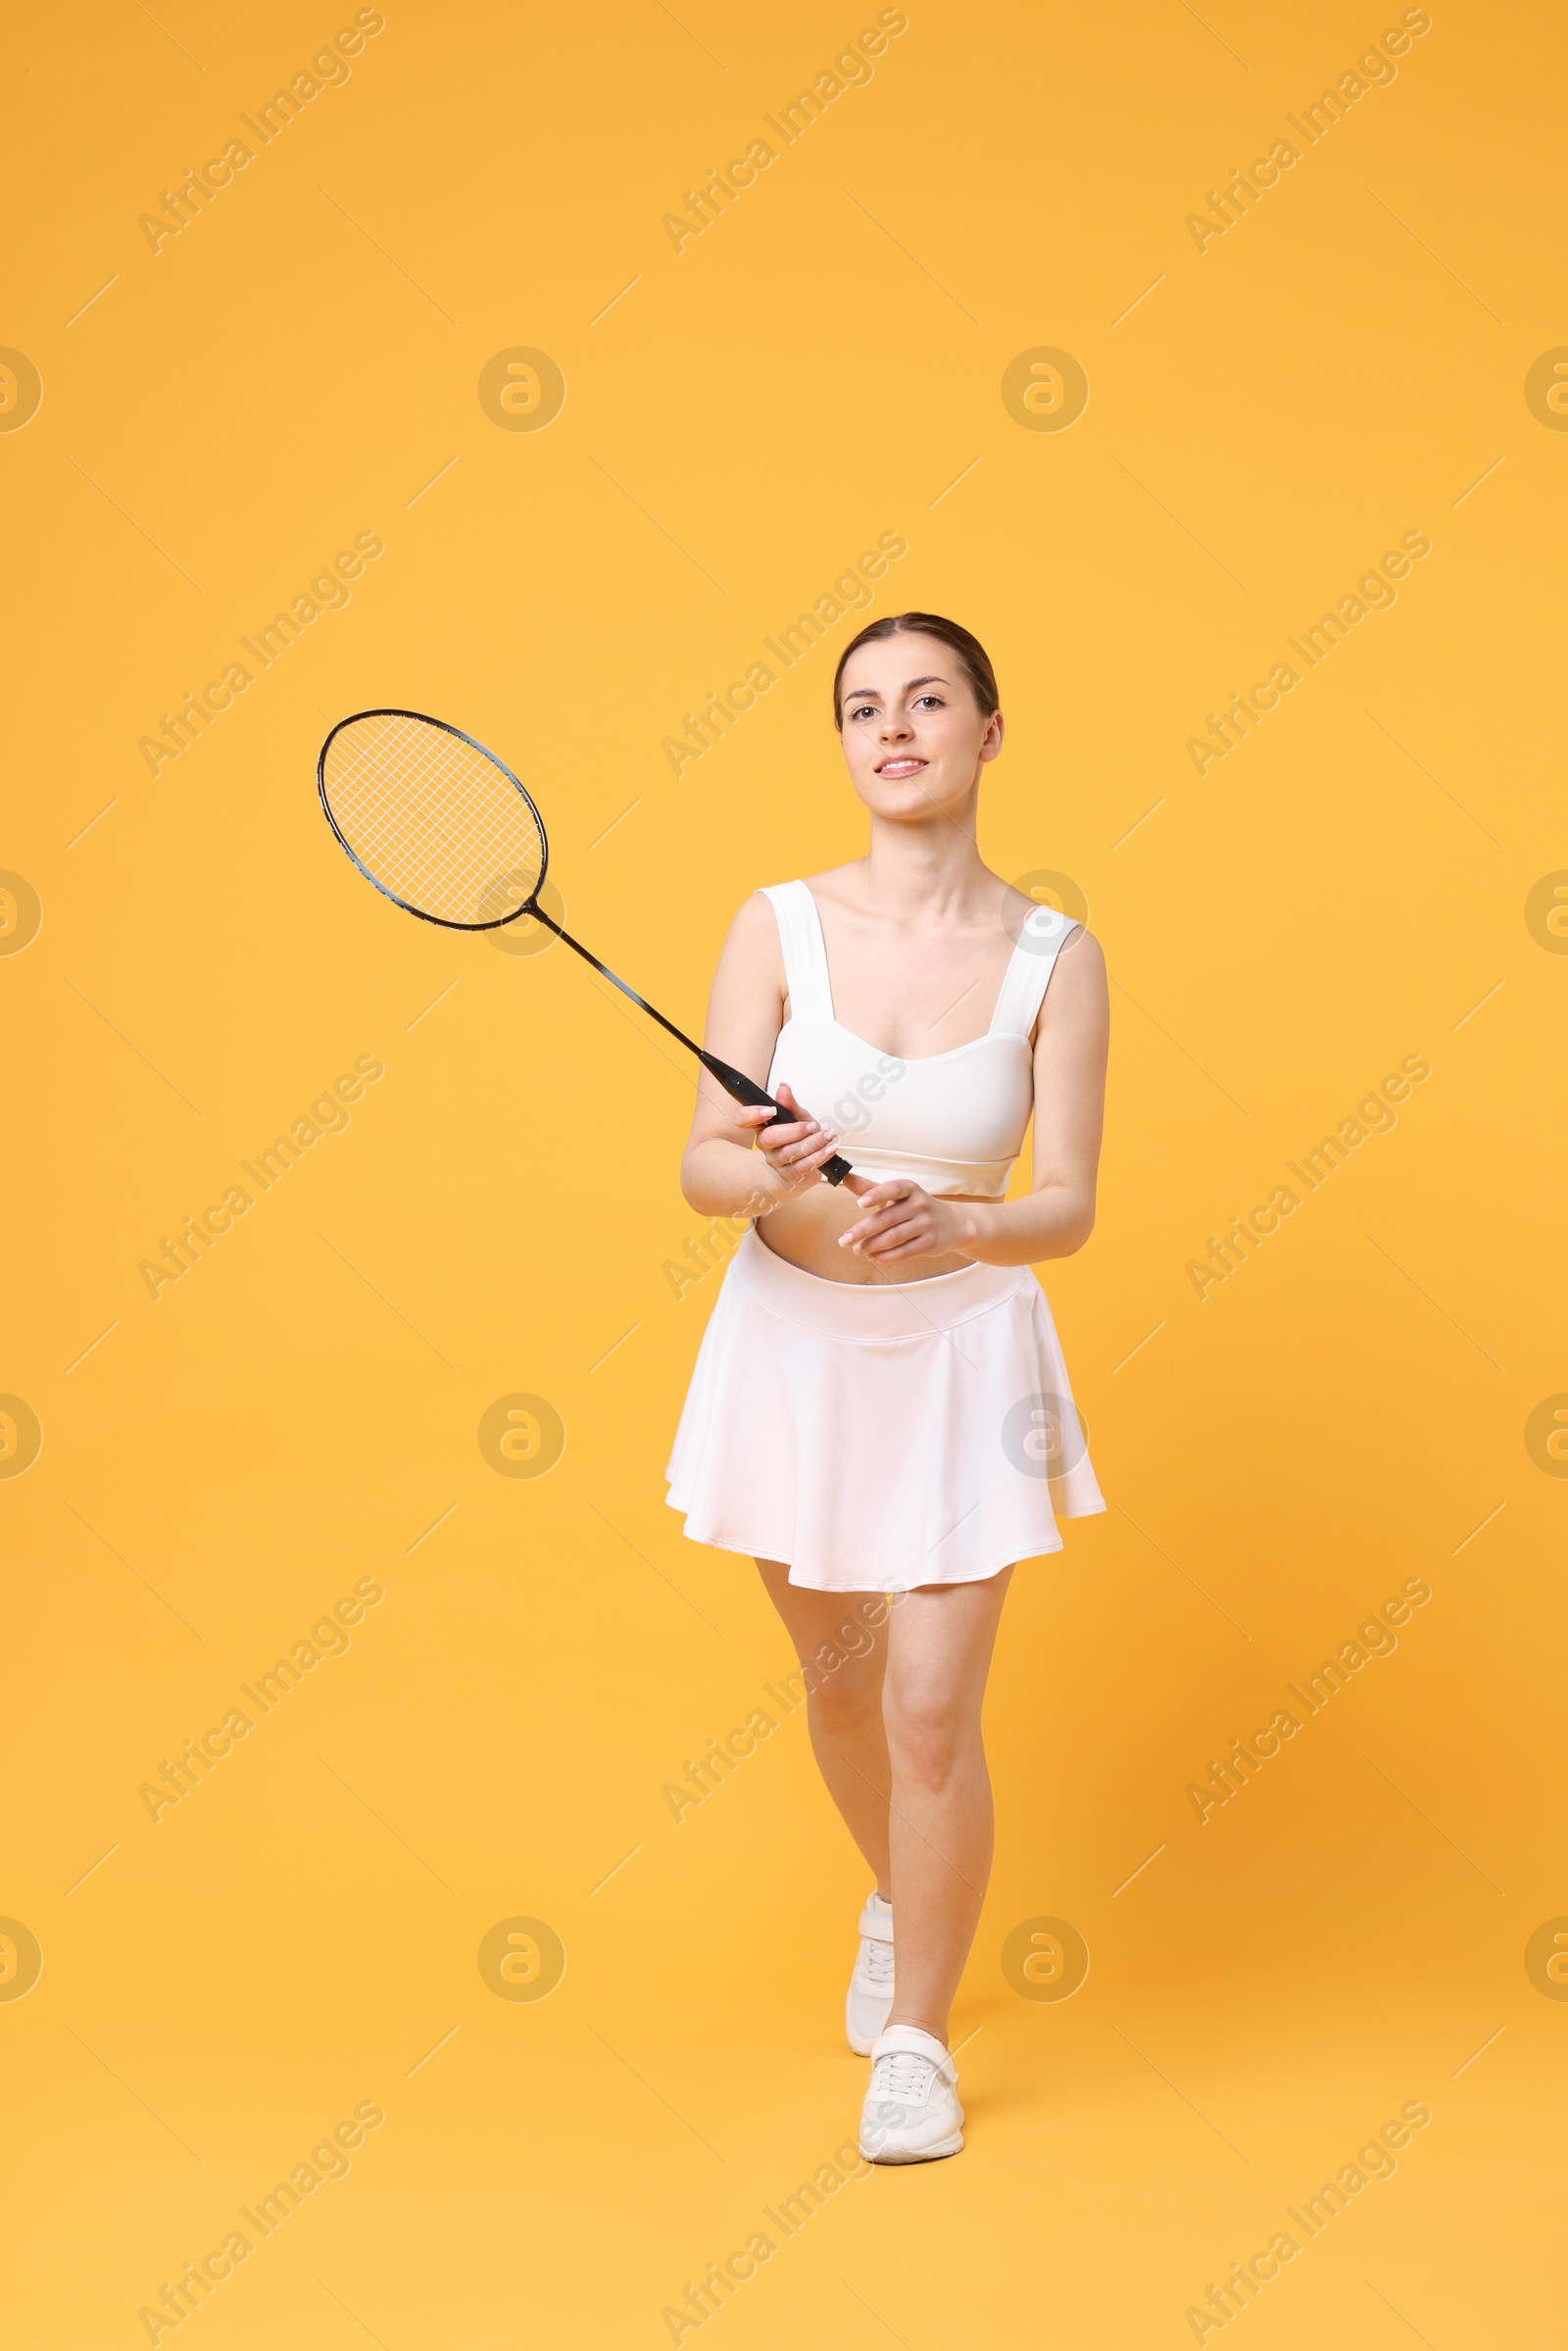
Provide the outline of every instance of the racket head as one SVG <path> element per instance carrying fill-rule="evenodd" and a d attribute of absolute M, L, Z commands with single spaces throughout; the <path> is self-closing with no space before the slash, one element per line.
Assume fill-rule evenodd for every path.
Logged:
<path fill-rule="evenodd" d="M 541 814 L 520 780 L 482 744 L 448 722 L 407 710 L 384 708 L 355 712 L 332 726 L 317 761 L 318 794 L 331 830 L 359 871 L 399 907 L 440 927 L 492 931 L 536 911 L 548 865 L 548 842 Z"/>

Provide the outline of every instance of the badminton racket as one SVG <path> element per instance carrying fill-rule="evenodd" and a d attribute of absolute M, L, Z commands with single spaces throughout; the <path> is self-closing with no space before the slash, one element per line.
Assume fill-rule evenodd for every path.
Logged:
<path fill-rule="evenodd" d="M 527 915 L 543 924 L 692 1053 L 724 1090 L 743 1105 L 775 1109 L 770 1125 L 797 1123 L 800 1113 L 783 1108 L 760 1085 L 697 1044 L 553 919 L 539 903 L 548 864 L 548 841 L 539 808 L 515 775 L 480 744 L 449 723 L 409 710 L 382 709 L 356 713 L 334 724 L 318 754 L 318 780 L 322 808 L 336 838 L 360 871 L 395 905 L 428 922 L 463 931 L 493 930 Z M 851 1172 L 851 1163 L 835 1152 L 818 1172 L 836 1186 Z"/>

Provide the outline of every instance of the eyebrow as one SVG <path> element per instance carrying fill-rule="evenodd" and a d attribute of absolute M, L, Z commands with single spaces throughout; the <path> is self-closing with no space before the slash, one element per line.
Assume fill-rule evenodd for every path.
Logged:
<path fill-rule="evenodd" d="M 918 677 L 906 681 L 902 691 L 907 694 L 919 687 L 934 683 L 951 684 L 951 680 L 935 675 Z M 868 700 L 882 700 L 876 689 L 847 690 L 844 697 L 845 703 Z"/>

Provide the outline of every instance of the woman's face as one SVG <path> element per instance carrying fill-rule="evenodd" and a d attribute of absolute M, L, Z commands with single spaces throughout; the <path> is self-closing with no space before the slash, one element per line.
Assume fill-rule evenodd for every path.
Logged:
<path fill-rule="evenodd" d="M 973 690 L 952 650 L 939 639 L 916 633 L 900 633 L 861 647 L 847 666 L 840 690 L 844 752 L 857 792 L 874 813 L 894 821 L 921 822 L 959 814 L 975 790 L 982 764 L 998 756 L 1004 727 L 1001 713 L 982 716 Z"/>

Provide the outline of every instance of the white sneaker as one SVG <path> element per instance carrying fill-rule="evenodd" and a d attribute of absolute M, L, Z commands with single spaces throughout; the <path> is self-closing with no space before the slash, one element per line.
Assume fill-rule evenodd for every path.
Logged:
<path fill-rule="evenodd" d="M 858 2133 L 859 2152 L 866 2161 L 890 2164 L 916 2162 L 953 2155 L 962 2148 L 963 2112 L 956 2095 L 954 2059 L 941 2041 L 920 2028 L 897 2025 L 884 2030 L 871 2047 L 872 2070 Z"/>
<path fill-rule="evenodd" d="M 858 1952 L 846 1998 L 846 2030 L 850 2047 L 858 2055 L 869 2055 L 875 2038 L 884 2030 L 894 1997 L 894 1932 L 892 1906 L 874 1889 L 867 1898 L 860 1916 Z"/>

